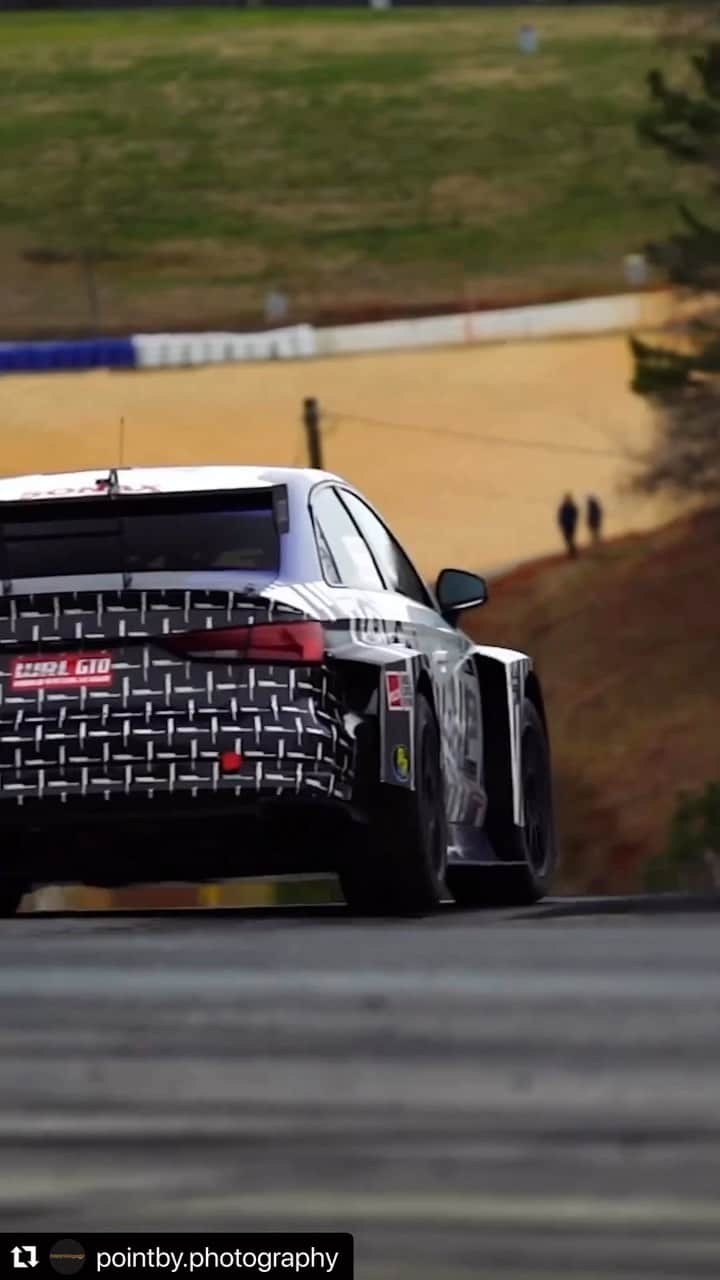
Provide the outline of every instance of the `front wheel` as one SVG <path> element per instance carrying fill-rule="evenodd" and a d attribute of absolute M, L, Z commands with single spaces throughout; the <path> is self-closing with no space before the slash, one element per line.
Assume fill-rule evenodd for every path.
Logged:
<path fill-rule="evenodd" d="M 372 797 L 370 819 L 367 826 L 356 831 L 355 838 L 339 870 L 339 878 L 345 899 L 352 910 L 367 914 L 420 914 L 434 909 L 445 895 L 445 875 L 447 852 L 447 827 L 440 753 L 440 738 L 436 720 L 429 702 L 423 695 L 418 695 L 415 708 L 414 757 L 415 788 L 378 784 Z"/>
<path fill-rule="evenodd" d="M 447 878 L 448 886 L 458 904 L 470 906 L 510 906 L 529 905 L 541 899 L 548 890 L 557 861 L 557 848 L 553 804 L 549 745 L 545 729 L 537 709 L 529 699 L 524 700 L 521 721 L 521 781 L 524 802 L 525 822 L 522 828 L 508 822 L 505 830 L 492 834 L 498 856 L 516 864 L 511 866 L 459 867 L 448 869 Z"/>

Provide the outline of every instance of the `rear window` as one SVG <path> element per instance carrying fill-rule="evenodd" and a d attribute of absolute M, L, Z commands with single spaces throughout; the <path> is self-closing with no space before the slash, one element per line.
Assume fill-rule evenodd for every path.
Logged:
<path fill-rule="evenodd" d="M 269 492 L 261 495 L 202 496 L 183 499 L 100 497 L 77 502 L 37 502 L 0 510 L 0 572 L 5 579 L 91 574 L 191 571 L 258 570 L 277 572 L 279 565 L 279 539 Z"/>

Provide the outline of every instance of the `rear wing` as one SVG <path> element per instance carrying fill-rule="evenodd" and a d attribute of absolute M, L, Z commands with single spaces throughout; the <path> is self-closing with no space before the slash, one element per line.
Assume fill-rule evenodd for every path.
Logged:
<path fill-rule="evenodd" d="M 276 573 L 280 562 L 280 536 L 289 532 L 289 509 L 287 485 L 269 485 L 251 489 L 220 489 L 164 492 L 123 488 L 113 470 L 85 490 L 54 490 L 0 502 L 0 577 L 5 595 L 35 589 L 33 582 L 63 578 L 65 590 L 73 577 L 121 577 L 125 586 L 136 575 L 252 572 Z"/>
<path fill-rule="evenodd" d="M 74 489 L 63 487 L 29 491 L 16 499 L 0 500 L 0 522 L 13 519 L 42 505 L 43 512 L 50 508 L 67 514 L 69 508 L 77 504 L 79 510 L 89 510 L 92 505 L 109 499 L 114 502 L 131 500 L 144 504 L 136 510 L 147 510 L 151 503 L 179 502 L 187 510 L 189 505 L 196 509 L 202 509 L 204 503 L 214 504 L 215 499 L 220 504 L 231 503 L 235 500 L 241 503 L 266 505 L 269 497 L 278 532 L 287 532 L 289 524 L 287 485 L 281 484 L 242 489 L 160 490 L 146 486 L 124 486 L 119 482 L 117 470 L 112 469 L 105 475 L 100 476 L 94 484 Z"/>

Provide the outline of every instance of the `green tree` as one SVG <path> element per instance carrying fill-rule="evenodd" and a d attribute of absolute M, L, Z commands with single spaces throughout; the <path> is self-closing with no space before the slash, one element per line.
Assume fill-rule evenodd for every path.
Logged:
<path fill-rule="evenodd" d="M 720 493 L 720 305 L 711 304 L 720 287 L 720 210 L 717 222 L 685 202 L 680 208 L 680 226 L 667 240 L 647 245 L 647 255 L 674 285 L 708 300 L 675 343 L 658 345 L 635 338 L 632 342 L 635 365 L 633 389 L 650 399 L 658 410 L 658 443 L 638 476 L 638 486 L 651 491 L 663 487 L 700 495 Z M 720 42 L 711 38 L 691 59 L 692 78 L 687 87 L 674 87 L 658 69 L 650 72 L 648 79 L 650 103 L 639 122 L 639 133 L 644 143 L 661 148 L 672 161 L 696 172 L 698 188 L 707 188 L 702 208 L 711 207 L 720 195 Z"/>
<path fill-rule="evenodd" d="M 720 782 L 708 782 L 702 791 L 685 792 L 680 795 L 671 824 L 665 851 L 648 865 L 646 876 L 646 888 L 652 891 L 679 889 L 720 889 Z"/>

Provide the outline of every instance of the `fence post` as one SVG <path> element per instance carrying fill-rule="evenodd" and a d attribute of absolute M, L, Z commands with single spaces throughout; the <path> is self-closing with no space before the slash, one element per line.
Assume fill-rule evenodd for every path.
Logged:
<path fill-rule="evenodd" d="M 306 397 L 303 403 L 303 419 L 306 433 L 308 452 L 309 466 L 315 469 L 323 469 L 320 429 L 320 411 L 317 399 L 313 397 Z"/>

